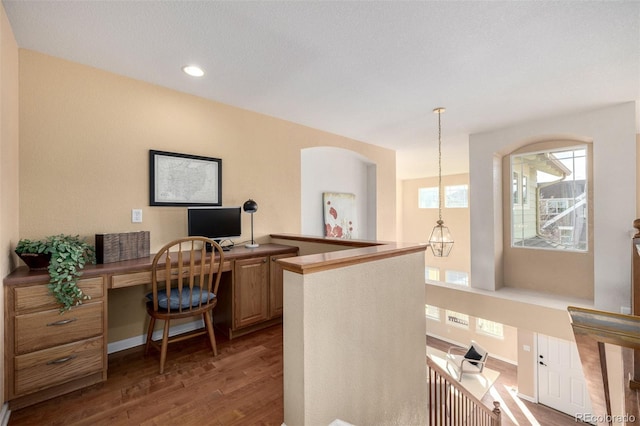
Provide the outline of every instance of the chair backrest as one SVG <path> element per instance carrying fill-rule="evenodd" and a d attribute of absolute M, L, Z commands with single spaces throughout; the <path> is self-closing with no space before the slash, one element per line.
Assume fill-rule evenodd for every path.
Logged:
<path fill-rule="evenodd" d="M 223 249 L 213 240 L 203 237 L 188 237 L 172 241 L 161 248 L 155 256 L 152 263 L 152 299 L 154 311 L 163 310 L 171 310 L 180 312 L 200 310 L 204 306 L 214 301 L 218 291 L 224 259 Z M 211 249 L 211 253 L 207 253 L 207 244 Z"/>

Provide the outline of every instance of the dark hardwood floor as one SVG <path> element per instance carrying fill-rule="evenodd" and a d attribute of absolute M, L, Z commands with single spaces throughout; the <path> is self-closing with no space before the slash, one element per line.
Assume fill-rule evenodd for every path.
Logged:
<path fill-rule="evenodd" d="M 205 338 L 195 338 L 169 346 L 164 375 L 158 375 L 159 357 L 158 351 L 152 351 L 148 357 L 143 356 L 143 346 L 109 355 L 108 378 L 106 382 L 11 413 L 9 425 L 180 425 L 281 425 L 284 416 L 283 397 L 282 326 L 275 326 L 268 329 L 229 341 L 217 334 L 218 357 L 214 358 Z"/>
<path fill-rule="evenodd" d="M 106 382 L 29 407 L 11 413 L 9 425 L 176 425 L 180 426 L 201 425 L 280 425 L 283 421 L 283 393 L 282 326 L 276 326 L 230 341 L 218 336 L 218 357 L 213 358 L 204 338 L 174 344 L 169 349 L 164 375 L 158 375 L 159 355 L 154 351 L 146 358 L 141 347 L 109 355 L 109 378 Z M 515 393 L 509 390 L 516 387 L 516 368 L 510 364 L 490 359 L 488 367 L 501 372 L 500 378 L 494 386 L 500 396 L 503 409 L 503 424 L 555 426 L 575 424 L 573 418 L 540 405 L 520 401 L 532 417 L 528 418 L 514 399 Z M 445 351 L 450 344 L 429 338 L 428 344 Z M 488 395 L 483 402 L 491 403 L 494 398 Z"/>

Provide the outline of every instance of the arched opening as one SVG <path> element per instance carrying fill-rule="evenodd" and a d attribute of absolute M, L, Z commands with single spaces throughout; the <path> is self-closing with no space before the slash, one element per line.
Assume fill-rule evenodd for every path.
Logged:
<path fill-rule="evenodd" d="M 349 150 L 331 147 L 314 147 L 301 150 L 301 231 L 302 235 L 324 236 L 323 203 L 323 193 L 327 192 L 355 194 L 355 208 L 356 226 L 350 238 L 372 240 L 376 240 L 376 207 L 377 175 L 375 163 L 361 155 Z"/>

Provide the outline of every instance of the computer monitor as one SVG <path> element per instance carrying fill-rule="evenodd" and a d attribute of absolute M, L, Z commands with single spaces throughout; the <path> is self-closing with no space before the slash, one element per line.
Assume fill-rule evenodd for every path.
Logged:
<path fill-rule="evenodd" d="M 188 236 L 204 236 L 215 240 L 219 242 L 225 239 L 238 238 L 241 236 L 241 206 L 236 207 L 190 207 L 187 209 L 188 215 Z"/>

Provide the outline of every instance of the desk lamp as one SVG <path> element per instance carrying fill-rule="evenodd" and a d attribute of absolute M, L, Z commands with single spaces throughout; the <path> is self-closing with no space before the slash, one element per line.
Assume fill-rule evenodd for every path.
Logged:
<path fill-rule="evenodd" d="M 256 243 L 254 239 L 254 233 L 253 214 L 259 209 L 257 204 L 254 200 L 250 199 L 244 203 L 243 208 L 244 211 L 251 214 L 251 243 L 245 245 L 245 247 L 250 248 L 256 248 L 260 245 Z"/>

